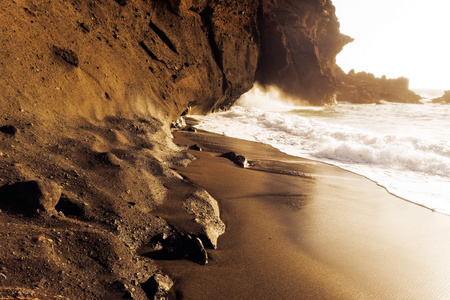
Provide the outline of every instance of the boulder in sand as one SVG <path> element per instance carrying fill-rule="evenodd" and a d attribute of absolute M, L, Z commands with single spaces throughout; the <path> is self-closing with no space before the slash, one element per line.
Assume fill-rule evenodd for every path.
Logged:
<path fill-rule="evenodd" d="M 183 208 L 191 214 L 195 216 L 194 221 L 201 225 L 202 231 L 197 234 L 206 246 L 210 248 L 216 249 L 218 237 L 225 232 L 225 225 L 220 218 L 220 210 L 217 201 L 204 190 L 199 190 L 188 196 L 188 197 L 183 204 Z"/>
<path fill-rule="evenodd" d="M 144 254 L 154 259 L 175 260 L 181 260 L 186 259 L 201 265 L 206 265 L 208 261 L 207 253 L 202 242 L 199 238 L 183 232 L 174 232 L 170 234 L 162 233 L 155 236 L 151 239 L 150 244 L 145 247 L 152 249 L 154 250 Z"/>
<path fill-rule="evenodd" d="M 0 132 L 5 133 L 3 134 L 14 135 L 18 132 L 18 130 L 15 126 L 11 125 L 5 125 L 0 127 Z"/>
<path fill-rule="evenodd" d="M 168 295 L 170 290 L 174 284 L 174 283 L 170 277 L 160 272 L 157 272 L 145 282 L 141 285 L 146 294 L 149 299 L 165 299 Z"/>
<path fill-rule="evenodd" d="M 79 59 L 77 54 L 72 50 L 57 46 L 53 46 L 53 51 L 55 55 L 61 58 L 66 62 L 73 66 L 78 67 L 79 65 Z"/>
<path fill-rule="evenodd" d="M 5 185 L 0 188 L 0 204 L 3 208 L 11 210 L 14 212 L 21 213 L 32 214 L 41 209 L 50 214 L 55 214 L 56 212 L 55 206 L 56 206 L 61 196 L 61 187 L 54 182 L 50 181 L 36 180 L 21 182 L 17 182 L 11 185 Z"/>
<path fill-rule="evenodd" d="M 202 151 L 202 149 L 199 145 L 195 144 L 193 146 L 192 144 L 189 148 L 190 150 L 201 151 Z"/>
<path fill-rule="evenodd" d="M 238 155 L 234 152 L 228 152 L 221 155 L 220 156 L 228 159 L 235 163 L 235 164 L 245 168 L 249 167 L 249 164 L 247 158 L 241 155 Z"/>

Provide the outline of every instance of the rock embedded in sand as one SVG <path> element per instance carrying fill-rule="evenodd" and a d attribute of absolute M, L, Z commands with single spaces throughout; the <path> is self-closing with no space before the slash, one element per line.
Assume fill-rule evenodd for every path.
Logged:
<path fill-rule="evenodd" d="M 197 132 L 196 128 L 191 126 L 188 127 L 182 129 L 185 131 L 192 132 Z"/>
<path fill-rule="evenodd" d="M 45 236 L 41 235 L 37 235 L 33 237 L 32 240 L 32 241 L 36 243 L 43 242 L 45 240 Z"/>
<path fill-rule="evenodd" d="M 188 148 L 191 150 L 202 151 L 202 149 L 199 145 L 195 144 L 193 145 L 192 145 Z"/>
<path fill-rule="evenodd" d="M 225 232 L 225 225 L 220 218 L 220 210 L 217 201 L 204 190 L 199 190 L 192 194 L 184 201 L 183 206 L 184 209 L 195 216 L 194 221 L 202 226 L 202 232 L 197 234 L 207 247 L 210 247 L 216 250 L 218 237 Z"/>
<path fill-rule="evenodd" d="M 155 249 L 148 254 L 148 257 L 171 260 L 179 260 L 186 259 L 201 265 L 206 265 L 208 262 L 208 256 L 202 242 L 199 238 L 183 232 L 174 232 L 170 234 L 162 233 L 152 238 L 150 247 Z"/>
<path fill-rule="evenodd" d="M 242 156 L 243 155 L 239 155 L 235 158 L 234 162 L 238 165 L 244 168 L 247 168 L 249 165 L 247 160 L 246 157 Z"/>
<path fill-rule="evenodd" d="M 225 158 L 226 158 L 232 161 L 234 161 L 235 157 L 236 159 L 237 154 L 234 152 L 229 152 L 225 153 L 219 156 Z"/>
<path fill-rule="evenodd" d="M 53 181 L 44 181 L 38 180 L 40 181 L 36 181 L 39 191 L 39 206 L 43 208 L 47 212 L 51 213 L 56 212 L 55 208 L 61 196 L 61 187 Z"/>
<path fill-rule="evenodd" d="M 164 249 L 169 256 L 174 259 L 187 259 L 192 261 L 201 265 L 206 265 L 208 262 L 208 257 L 205 249 L 201 240 L 198 238 L 185 233 L 176 233 L 169 236 L 166 240 L 164 244 Z"/>
<path fill-rule="evenodd" d="M 116 2 L 122 6 L 125 6 L 127 4 L 128 0 L 116 0 Z"/>
<path fill-rule="evenodd" d="M 221 155 L 219 156 L 226 158 L 230 160 L 236 164 L 244 168 L 245 168 L 249 167 L 249 164 L 245 156 L 239 155 L 238 155 L 234 152 L 228 152 Z"/>
<path fill-rule="evenodd" d="M 164 274 L 157 272 L 144 283 L 142 284 L 142 288 L 150 299 L 163 299 L 168 296 L 170 290 L 174 284 L 174 283 L 170 277 Z"/>
<path fill-rule="evenodd" d="M 46 212 L 52 215 L 56 213 L 55 207 L 61 196 L 61 187 L 52 181 L 32 180 L 33 181 L 18 182 L 11 185 L 7 185 L 0 188 L 0 194 L 1 204 L 10 209 L 17 212 L 34 213 L 41 208 Z"/>
<path fill-rule="evenodd" d="M 15 126 L 11 125 L 5 125 L 0 127 L 0 132 L 5 133 L 3 134 L 15 135 L 18 131 L 18 130 Z"/>
<path fill-rule="evenodd" d="M 122 162 L 117 156 L 112 153 L 108 152 L 101 152 L 97 154 L 97 157 L 98 159 L 104 166 L 115 167 L 117 168 L 121 166 Z"/>
<path fill-rule="evenodd" d="M 53 46 L 53 51 L 56 56 L 58 56 L 68 63 L 76 67 L 80 66 L 79 65 L 79 62 L 78 55 L 72 50 L 57 46 Z"/>

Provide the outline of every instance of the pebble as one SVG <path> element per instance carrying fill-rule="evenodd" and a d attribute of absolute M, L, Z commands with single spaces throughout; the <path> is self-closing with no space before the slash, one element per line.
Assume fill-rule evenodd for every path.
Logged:
<path fill-rule="evenodd" d="M 199 145 L 195 144 L 193 146 L 192 144 L 189 148 L 189 149 L 198 151 L 202 151 L 202 149 Z"/>
<path fill-rule="evenodd" d="M 38 236 L 34 236 L 32 239 L 33 242 L 41 242 L 45 240 L 45 237 L 42 235 L 36 235 Z"/>
<path fill-rule="evenodd" d="M 17 127 L 16 127 L 12 125 L 5 125 L 0 127 L 0 132 L 1 132 L 5 134 L 11 135 L 15 135 L 18 131 Z"/>

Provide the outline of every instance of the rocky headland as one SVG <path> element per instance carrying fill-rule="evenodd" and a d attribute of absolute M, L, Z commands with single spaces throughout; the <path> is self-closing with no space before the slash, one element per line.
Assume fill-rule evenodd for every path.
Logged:
<path fill-rule="evenodd" d="M 186 180 L 170 167 L 187 165 L 195 158 L 173 143 L 170 125 L 187 112 L 205 113 L 228 107 L 257 82 L 263 86 L 276 86 L 285 92 L 317 105 L 335 102 L 336 86 L 344 82 L 336 74 L 335 56 L 351 39 L 341 33 L 331 0 L 264 0 L 224 1 L 156 0 L 36 1 L 14 0 L 3 3 L 0 15 L 1 69 L 0 84 L 0 296 L 9 298 L 66 299 L 141 299 L 165 297 L 169 292 L 174 282 L 154 264 L 157 259 L 186 259 L 202 265 L 208 263 L 208 251 L 217 247 L 217 239 L 225 230 L 216 201 L 204 190 Z M 340 90 L 351 89 L 352 79 Z"/>
<path fill-rule="evenodd" d="M 449 104 L 450 104 L 450 91 L 445 91 L 443 96 L 435 98 L 432 99 L 432 103 Z"/>
<path fill-rule="evenodd" d="M 338 101 L 362 104 L 376 103 L 378 104 L 383 101 L 401 103 L 420 103 L 421 97 L 409 89 L 409 80 L 404 77 L 390 79 L 385 76 L 379 78 L 370 73 L 364 72 L 356 72 L 352 70 L 346 73 L 337 66 L 337 71 L 336 100 Z"/>

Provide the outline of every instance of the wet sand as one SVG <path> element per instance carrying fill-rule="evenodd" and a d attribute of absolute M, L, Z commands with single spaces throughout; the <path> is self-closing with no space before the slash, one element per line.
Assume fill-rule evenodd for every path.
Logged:
<path fill-rule="evenodd" d="M 333 166 L 286 155 L 271 147 L 256 143 L 233 139 L 214 134 L 178 132 L 174 141 L 181 145 L 199 144 L 204 152 L 188 150 L 199 158 L 185 168 L 177 168 L 178 172 L 196 184 L 204 188 L 220 203 L 222 221 L 227 225 L 226 233 L 219 238 L 218 250 L 207 250 L 211 260 L 207 266 L 201 266 L 185 261 L 158 261 L 159 265 L 176 280 L 175 289 L 178 297 L 190 299 L 413 299 L 443 299 L 450 296 L 450 217 L 436 213 L 393 196 L 383 188 L 363 177 Z M 232 151 L 246 156 L 253 165 L 249 170 L 241 168 L 217 154 Z"/>

